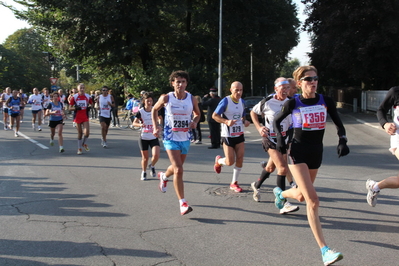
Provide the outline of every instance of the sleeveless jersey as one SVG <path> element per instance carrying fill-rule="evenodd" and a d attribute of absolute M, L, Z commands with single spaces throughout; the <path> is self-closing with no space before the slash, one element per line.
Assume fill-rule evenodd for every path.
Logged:
<path fill-rule="evenodd" d="M 230 96 L 226 96 L 219 104 L 220 105 L 225 105 L 225 110 L 222 115 L 223 115 L 223 117 L 229 120 L 236 120 L 236 123 L 232 126 L 228 126 L 225 124 L 221 124 L 221 136 L 224 137 L 238 137 L 244 134 L 244 126 L 242 120 L 244 109 L 244 104 L 241 98 L 240 98 L 238 103 L 235 103 Z"/>
<path fill-rule="evenodd" d="M 48 104 L 51 102 L 51 97 L 50 95 L 46 96 L 44 95 L 42 96 L 43 102 L 43 108 L 46 109 L 47 109 Z"/>
<path fill-rule="evenodd" d="M 293 128 L 300 128 L 304 131 L 324 130 L 326 122 L 327 116 L 327 108 L 324 99 L 323 95 L 319 94 L 320 98 L 318 102 L 314 105 L 309 106 L 301 102 L 300 98 L 295 98 L 296 103 L 295 108 L 292 112 Z"/>
<path fill-rule="evenodd" d="M 275 99 L 273 95 L 273 97 L 267 100 L 263 104 L 263 108 L 261 111 L 262 105 L 262 101 L 257 104 L 253 107 L 252 111 L 258 115 L 264 115 L 264 125 L 269 131 L 268 135 L 268 139 L 274 143 L 277 143 L 276 136 L 277 136 L 273 126 L 274 117 L 280 112 L 284 103 L 290 99 L 287 98 L 282 101 Z M 290 127 L 292 123 L 291 115 L 289 115 L 280 123 L 281 129 L 281 133 L 284 137 L 287 135 L 287 131 Z M 288 141 L 288 137 L 286 140 Z"/>
<path fill-rule="evenodd" d="M 142 124 L 144 125 L 141 129 L 141 139 L 146 140 L 151 140 L 156 138 L 153 134 L 153 128 L 151 111 L 149 112 L 145 111 L 145 109 L 144 108 L 140 108 L 137 113 L 136 117 L 140 119 L 141 119 Z"/>
<path fill-rule="evenodd" d="M 55 105 L 54 102 L 50 102 L 47 107 L 50 111 L 56 111 L 56 113 L 51 115 L 50 116 L 50 121 L 60 121 L 64 118 L 62 116 L 63 104 L 60 102 L 58 102 L 58 105 Z"/>
<path fill-rule="evenodd" d="M 165 106 L 164 136 L 164 140 L 182 141 L 186 141 L 191 139 L 191 131 L 189 128 L 190 123 L 193 109 L 192 96 L 190 93 L 186 92 L 186 98 L 182 100 L 176 98 L 173 92 L 168 93 L 169 99 Z"/>
<path fill-rule="evenodd" d="M 36 111 L 41 110 L 42 108 L 42 96 L 40 94 L 36 95 L 37 94 L 32 94 L 29 98 L 28 103 L 32 103 L 31 110 Z"/>
<path fill-rule="evenodd" d="M 99 109 L 98 113 L 100 117 L 101 116 L 105 118 L 111 118 L 111 107 L 108 103 L 108 102 L 112 102 L 111 99 L 111 94 L 110 96 L 109 94 L 105 97 L 102 95 L 99 96 Z"/>
<path fill-rule="evenodd" d="M 5 105 L 7 104 L 5 104 L 10 97 L 12 97 L 12 94 L 10 94 L 4 93 L 3 95 L 2 93 L 3 103 L 3 108 L 7 108 L 9 107 Z"/>
<path fill-rule="evenodd" d="M 20 113 L 20 109 L 21 99 L 22 98 L 18 97 L 16 99 L 13 97 L 11 97 L 11 99 L 9 103 L 9 110 L 10 114 L 18 114 Z"/>

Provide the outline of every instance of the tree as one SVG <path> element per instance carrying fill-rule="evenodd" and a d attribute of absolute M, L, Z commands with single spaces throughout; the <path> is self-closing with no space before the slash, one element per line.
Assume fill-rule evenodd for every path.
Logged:
<path fill-rule="evenodd" d="M 34 87 L 48 87 L 50 83 L 49 79 L 51 75 L 51 69 L 47 59 L 47 54 L 42 53 L 50 50 L 45 40 L 42 36 L 32 29 L 22 29 L 9 36 L 3 44 L 4 48 L 9 51 L 8 56 L 4 56 L 4 60 L 8 60 L 9 66 L 5 72 L 8 77 L 8 86 L 18 89 L 30 90 Z"/>
<path fill-rule="evenodd" d="M 399 18 L 397 14 L 399 10 L 399 2 L 387 0 L 378 1 L 370 0 L 358 0 L 348 1 L 336 0 L 332 1 L 310 0 L 303 0 L 307 5 L 307 12 L 309 16 L 305 24 L 306 29 L 313 34 L 311 39 L 313 51 L 310 55 L 311 61 L 318 69 L 324 83 L 331 85 L 359 85 L 363 83 L 365 89 L 386 89 L 398 83 L 399 79 L 399 68 L 396 57 L 399 52 Z"/>
<path fill-rule="evenodd" d="M 301 65 L 299 59 L 296 58 L 292 60 L 285 63 L 282 68 L 280 74 L 280 76 L 288 78 L 292 78 L 293 77 L 292 74 L 294 71 L 296 69 Z"/>
<path fill-rule="evenodd" d="M 170 89 L 165 76 L 158 80 L 151 78 L 161 73 L 169 73 L 173 70 L 182 69 L 190 71 L 191 81 L 189 88 L 199 93 L 214 85 L 218 56 L 218 21 L 219 5 L 217 1 L 198 1 L 154 0 L 150 1 L 128 0 L 111 1 L 101 0 L 86 1 L 52 0 L 33 0 L 28 3 L 29 8 L 25 11 L 13 11 L 19 16 L 27 20 L 44 34 L 51 42 L 59 58 L 84 66 L 86 70 L 97 75 L 119 76 L 126 86 L 135 87 L 137 79 L 143 79 L 138 84 L 147 84 L 150 90 L 154 89 L 162 91 Z M 276 73 L 276 68 L 284 63 L 288 53 L 297 43 L 299 22 L 296 16 L 295 5 L 289 0 L 257 0 L 251 1 L 233 0 L 223 4 L 223 62 L 225 70 L 225 78 L 231 81 L 238 79 L 249 85 L 249 44 L 253 44 L 255 76 L 260 84 L 265 84 L 265 72 Z M 160 83 L 166 84 L 160 89 Z"/>

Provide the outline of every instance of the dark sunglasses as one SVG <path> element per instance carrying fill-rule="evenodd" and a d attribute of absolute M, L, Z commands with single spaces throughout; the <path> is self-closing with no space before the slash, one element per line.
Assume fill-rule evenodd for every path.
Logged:
<path fill-rule="evenodd" d="M 317 81 L 318 81 L 318 76 L 312 76 L 314 77 L 309 76 L 308 77 L 304 77 L 299 80 L 303 80 L 308 82 Z"/>
<path fill-rule="evenodd" d="M 106 92 L 109 90 L 104 89 L 101 91 Z"/>

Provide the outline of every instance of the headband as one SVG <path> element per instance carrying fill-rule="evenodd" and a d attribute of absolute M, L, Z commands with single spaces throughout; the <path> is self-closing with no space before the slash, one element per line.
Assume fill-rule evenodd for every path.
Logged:
<path fill-rule="evenodd" d="M 273 86 L 277 87 L 281 85 L 288 84 L 289 84 L 289 81 L 285 80 L 284 81 L 278 82 Z"/>

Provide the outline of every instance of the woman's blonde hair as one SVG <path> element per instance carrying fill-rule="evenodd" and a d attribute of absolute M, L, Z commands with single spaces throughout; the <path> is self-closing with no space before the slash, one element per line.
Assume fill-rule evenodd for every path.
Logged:
<path fill-rule="evenodd" d="M 299 66 L 293 73 L 293 79 L 294 77 L 295 81 L 299 81 L 302 77 L 304 77 L 306 72 L 310 71 L 314 71 L 317 75 L 317 69 L 313 66 Z"/>

